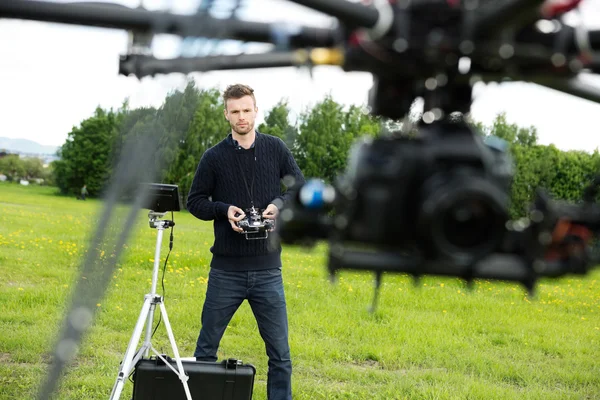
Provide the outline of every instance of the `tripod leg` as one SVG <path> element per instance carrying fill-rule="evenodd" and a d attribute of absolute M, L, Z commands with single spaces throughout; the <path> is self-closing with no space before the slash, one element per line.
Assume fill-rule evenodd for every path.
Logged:
<path fill-rule="evenodd" d="M 191 394 L 189 390 L 188 382 L 188 376 L 185 374 L 178 350 L 170 324 L 166 310 L 163 301 L 160 304 L 160 309 L 164 320 L 168 335 L 173 351 L 175 359 L 178 369 L 179 373 L 179 377 L 182 382 L 186 394 L 187 400 L 192 400 Z"/>
<path fill-rule="evenodd" d="M 146 319 L 151 306 L 152 296 L 146 295 L 142 309 L 139 316 L 132 336 L 129 343 L 117 377 L 111 393 L 110 400 L 119 399 L 124 385 L 124 381 L 131 371 L 132 367 L 132 361 L 134 357 L 136 347 L 139 342 Z M 144 351 L 143 347 L 140 351 Z"/>
<path fill-rule="evenodd" d="M 151 346 L 152 326 L 154 319 L 154 315 L 155 305 L 156 304 L 152 303 L 148 311 L 146 327 L 145 338 L 143 346 L 145 349 L 143 356 L 147 358 L 148 356 L 149 358 L 149 350 Z"/>

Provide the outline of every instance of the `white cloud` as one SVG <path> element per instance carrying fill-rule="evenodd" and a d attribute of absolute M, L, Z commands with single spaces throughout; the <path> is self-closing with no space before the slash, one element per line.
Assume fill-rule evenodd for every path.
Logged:
<path fill-rule="evenodd" d="M 28 138 L 43 144 L 61 145 L 72 127 L 91 115 L 97 105 L 117 108 L 126 97 L 130 98 L 132 106 L 160 105 L 168 92 L 185 84 L 185 77 L 179 74 L 141 79 L 118 76 L 118 56 L 126 51 L 127 35 L 121 31 L 24 21 L 0 20 L 0 111 L 0 136 Z M 559 148 L 592 150 L 600 145 L 600 137 L 596 132 L 600 105 L 537 86 L 523 83 L 510 83 L 485 88 L 475 100 L 472 108 L 474 117 L 489 124 L 498 112 L 506 111 L 508 119 L 520 125 L 532 125 L 537 126 L 542 143 L 554 142 Z M 284 96 L 297 114 L 329 93 L 339 102 L 347 104 L 365 104 L 372 79 L 367 73 L 344 73 L 337 67 L 320 67 L 313 70 L 312 79 L 307 71 L 285 68 L 263 70 L 223 71 L 192 75 L 201 86 L 223 88 L 231 82 L 246 82 L 255 88 L 261 110 L 266 111 Z M 329 26 L 332 19 L 301 6 L 278 0 L 250 0 L 245 17 L 252 20 L 273 21 L 274 17 L 289 24 L 295 21 L 305 21 L 314 26 Z M 154 43 L 158 55 L 171 56 L 181 42 L 173 36 L 163 35 Z M 600 21 L 600 2 L 587 0 L 586 20 L 596 26 Z M 185 13 L 193 11 L 197 2 L 175 2 L 173 11 Z M 169 1 L 153 0 L 144 3 L 152 9 L 166 9 Z M 121 2 L 134 7 L 139 2 L 128 0 Z"/>

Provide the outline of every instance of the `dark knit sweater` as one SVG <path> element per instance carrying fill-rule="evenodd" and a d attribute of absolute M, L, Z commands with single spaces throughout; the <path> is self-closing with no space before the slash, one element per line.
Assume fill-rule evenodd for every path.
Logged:
<path fill-rule="evenodd" d="M 286 190 L 282 192 L 281 179 L 289 175 L 293 176 L 297 182 L 304 182 L 304 177 L 284 142 L 277 137 L 256 132 L 256 138 L 253 146 L 249 149 L 244 149 L 235 142 L 230 133 L 226 138 L 204 153 L 199 163 L 187 200 L 187 208 L 193 215 L 202 220 L 213 220 L 215 241 L 210 250 L 213 254 L 211 267 L 219 269 L 243 271 L 281 267 L 281 245 L 274 246 L 270 240 L 246 240 L 245 236 L 233 230 L 227 217 L 228 208 L 233 205 L 245 210 L 251 207 L 252 201 L 255 207 L 262 210 L 273 202 L 280 210 L 291 194 Z"/>

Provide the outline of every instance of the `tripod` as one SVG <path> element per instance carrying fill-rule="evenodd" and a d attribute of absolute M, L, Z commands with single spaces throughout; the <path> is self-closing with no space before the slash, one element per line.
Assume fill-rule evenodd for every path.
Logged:
<path fill-rule="evenodd" d="M 157 237 L 155 253 L 151 292 L 144 297 L 144 303 L 129 343 L 110 397 L 111 400 L 115 399 L 119 399 L 124 385 L 124 381 L 134 367 L 142 356 L 148 357 L 150 350 L 178 375 L 183 384 L 187 400 L 192 400 L 187 382 L 188 377 L 184 372 L 183 367 L 168 318 L 162 297 L 156 294 L 156 288 L 158 275 L 160 252 L 163 234 L 164 229 L 174 226 L 174 222 L 170 220 L 159 220 L 167 213 L 158 213 L 151 210 L 148 215 L 150 227 L 157 229 Z M 154 348 L 151 343 L 152 327 L 154 313 L 157 303 L 160 307 L 161 313 L 173 351 L 178 370 L 177 372 Z M 136 347 L 140 339 L 144 324 L 146 324 L 145 340 L 139 350 L 134 353 Z"/>

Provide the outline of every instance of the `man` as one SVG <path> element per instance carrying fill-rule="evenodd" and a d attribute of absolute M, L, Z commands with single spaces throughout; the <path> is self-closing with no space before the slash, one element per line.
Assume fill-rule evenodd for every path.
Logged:
<path fill-rule="evenodd" d="M 291 399 L 291 377 L 292 367 L 289 348 L 287 312 L 281 270 L 281 247 L 266 240 L 247 240 L 237 223 L 245 217 L 245 211 L 253 207 L 263 211 L 263 217 L 275 220 L 280 209 L 291 193 L 281 191 L 281 179 L 287 176 L 293 176 L 296 182 L 303 183 L 304 178 L 289 150 L 281 139 L 257 132 L 254 126 L 258 110 L 253 89 L 245 85 L 237 84 L 227 87 L 223 94 L 225 116 L 231 127 L 231 131 L 225 139 L 205 152 L 200 161 L 187 199 L 187 209 L 200 220 L 213 220 L 215 240 L 211 248 L 212 258 L 207 290 L 201 318 L 202 325 L 194 355 L 197 360 L 216 361 L 218 347 L 227 325 L 242 302 L 247 299 L 256 318 L 260 334 L 264 341 L 268 358 L 267 396 L 269 400 Z"/>
<path fill-rule="evenodd" d="M 87 185 L 84 184 L 82 188 L 81 187 L 80 196 L 81 200 L 86 200 L 86 197 L 88 193 L 87 189 Z"/>

